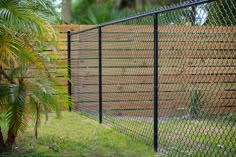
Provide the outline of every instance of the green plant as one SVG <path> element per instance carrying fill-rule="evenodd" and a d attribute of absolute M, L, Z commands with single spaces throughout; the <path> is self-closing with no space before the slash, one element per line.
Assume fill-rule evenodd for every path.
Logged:
<path fill-rule="evenodd" d="M 204 104 L 203 95 L 202 95 L 200 90 L 192 90 L 191 92 L 190 99 L 190 103 L 188 107 L 188 111 L 190 116 L 190 118 L 197 119 L 195 118 L 199 118 L 199 116 L 200 116 L 202 112 L 201 113 L 201 109 Z"/>
<path fill-rule="evenodd" d="M 38 134 L 37 129 L 40 123 L 40 115 L 47 112 L 53 109 L 57 111 L 57 115 L 59 116 L 60 105 L 68 100 L 62 95 L 60 95 L 61 99 L 57 99 L 55 95 L 59 94 L 60 90 L 57 87 L 55 81 L 48 70 L 48 65 L 49 61 L 44 59 L 50 56 L 39 50 L 45 46 L 56 47 L 56 34 L 52 25 L 54 20 L 51 4 L 50 0 L 1 0 L 0 3 L 0 110 L 7 124 L 7 139 L 3 140 L 3 125 L 0 125 L 0 153 L 4 151 L 12 150 L 14 143 L 19 131 L 26 129 L 29 120 L 34 121 L 35 127 L 35 137 Z"/>

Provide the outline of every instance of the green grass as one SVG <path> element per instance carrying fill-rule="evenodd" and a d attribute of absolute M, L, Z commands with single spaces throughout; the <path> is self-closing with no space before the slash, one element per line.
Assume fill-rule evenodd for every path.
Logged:
<path fill-rule="evenodd" d="M 216 120 L 205 119 L 201 120 L 174 120 L 160 121 L 158 125 L 158 130 L 159 146 L 161 149 L 163 155 L 168 156 L 174 157 L 179 156 L 179 157 L 186 156 L 194 157 L 211 156 L 218 157 L 227 156 L 236 157 L 236 126 L 233 124 L 223 120 Z M 147 129 L 148 127 L 151 132 L 153 128 L 153 123 L 149 123 L 139 120 L 135 120 L 131 121 L 127 120 L 117 120 L 113 119 L 113 123 L 116 124 L 122 125 L 124 129 L 129 128 L 131 124 L 136 127 L 132 130 L 136 132 L 143 132 L 143 127 L 145 123 Z M 152 139 L 147 135 L 152 136 L 152 134 L 146 134 L 147 138 Z"/>
<path fill-rule="evenodd" d="M 183 121 L 164 122 L 160 123 L 160 128 L 159 132 L 160 138 L 160 145 L 167 150 L 169 156 L 195 156 L 193 157 L 210 156 L 218 157 L 227 156 L 236 156 L 236 127 L 234 126 L 225 124 L 221 122 L 206 120 L 195 121 L 193 120 L 181 120 Z"/>
<path fill-rule="evenodd" d="M 58 157 L 56 156 L 65 157 L 154 157 L 153 148 L 131 138 L 121 134 L 110 128 L 104 125 L 101 125 L 97 122 L 87 118 L 77 113 L 62 112 L 63 119 L 58 119 L 51 115 L 49 120 L 46 124 L 42 124 L 39 130 L 39 137 L 37 141 L 33 139 L 33 128 L 29 127 L 24 134 L 20 134 L 17 139 L 16 146 L 14 152 L 0 155 L 2 156 L 37 157 Z"/>
<path fill-rule="evenodd" d="M 24 157 L 35 156 L 46 156 L 50 157 L 56 156 L 65 157 L 69 156 L 80 157 L 153 157 L 154 155 L 152 147 L 144 144 L 127 136 L 121 134 L 105 125 L 101 125 L 97 122 L 77 113 L 63 112 L 63 119 L 56 119 L 51 114 L 49 121 L 46 125 L 42 124 L 39 130 L 39 138 L 36 142 L 33 138 L 33 130 L 31 126 L 25 133 L 20 135 L 17 140 L 16 147 L 19 147 L 13 152 L 1 156 L 20 156 Z M 177 157 L 188 156 L 193 157 L 212 156 L 216 157 L 229 156 L 236 157 L 236 126 L 223 120 L 216 120 L 205 119 L 201 120 L 177 120 L 159 121 L 159 146 L 162 151 L 162 155 L 156 153 L 156 156 L 166 156 Z M 135 137 L 138 138 L 137 133 L 144 134 L 144 127 L 152 133 L 145 132 L 146 140 L 150 139 L 151 140 L 146 142 L 152 142 L 153 122 L 148 123 L 142 120 L 132 120 L 116 119 L 109 116 L 109 119 L 113 125 L 118 125 L 122 126 L 124 132 L 130 130 L 128 134 L 133 132 Z M 117 129 L 121 129 L 118 126 Z M 141 135 L 140 138 L 144 138 Z"/>

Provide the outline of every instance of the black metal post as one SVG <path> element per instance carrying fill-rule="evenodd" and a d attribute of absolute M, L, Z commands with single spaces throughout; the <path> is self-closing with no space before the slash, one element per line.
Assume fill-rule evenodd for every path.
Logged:
<path fill-rule="evenodd" d="M 157 152 L 158 150 L 158 14 L 154 14 L 154 151 Z"/>
<path fill-rule="evenodd" d="M 98 45 L 99 43 L 99 123 L 102 123 L 102 31 L 100 26 L 98 29 L 99 36 L 98 34 L 99 41 Z"/>
<path fill-rule="evenodd" d="M 71 88 L 71 31 L 69 31 L 71 30 L 67 31 L 67 53 L 68 69 L 68 94 L 69 98 L 68 103 L 69 111 L 70 111 L 72 110 L 71 103 L 72 105 L 71 100 L 72 91 Z"/>

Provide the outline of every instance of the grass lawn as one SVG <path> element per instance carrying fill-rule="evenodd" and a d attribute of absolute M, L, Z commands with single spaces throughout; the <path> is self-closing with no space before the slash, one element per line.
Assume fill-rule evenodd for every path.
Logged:
<path fill-rule="evenodd" d="M 236 126 L 225 123 L 214 121 L 206 120 L 194 121 L 186 120 L 182 120 L 184 121 L 164 122 L 160 123 L 159 137 L 160 141 L 159 142 L 163 149 L 164 148 L 169 156 L 173 156 L 177 155 L 182 156 L 190 156 L 194 157 L 209 156 L 219 157 L 226 156 L 236 157 Z"/>
<path fill-rule="evenodd" d="M 180 157 L 184 156 L 189 157 L 209 157 L 207 156 L 221 157 L 225 156 L 236 157 L 236 126 L 233 124 L 223 120 L 212 120 L 208 119 L 196 120 L 186 120 L 181 119 L 177 120 L 172 120 L 160 121 L 158 125 L 158 131 L 159 147 L 162 155 L 174 157 L 178 156 Z M 113 121 L 114 125 L 116 124 L 122 125 L 124 130 L 130 128 L 132 122 L 132 126 L 135 126 L 131 132 L 136 132 L 143 133 L 144 131 L 142 126 L 146 125 L 146 128 L 150 128 L 147 130 L 151 131 L 153 127 L 153 123 L 140 120 L 119 120 L 114 118 Z M 146 136 L 146 139 L 151 139 L 153 135 L 145 133 L 143 136 Z M 142 138 L 141 134 L 139 138 Z"/>
<path fill-rule="evenodd" d="M 123 135 L 108 127 L 104 125 L 101 125 L 97 122 L 87 118 L 77 113 L 62 112 L 63 119 L 58 119 L 51 115 L 49 121 L 45 124 L 42 123 L 41 127 L 39 129 L 39 137 L 37 141 L 34 140 L 33 135 L 34 134 L 33 127 L 29 127 L 24 134 L 20 134 L 18 138 L 17 137 L 16 147 L 14 152 L 0 155 L 1 156 L 41 157 L 39 156 L 48 157 L 54 157 L 58 156 L 63 157 L 153 157 L 154 155 L 152 147 L 146 145 L 127 136 Z"/>

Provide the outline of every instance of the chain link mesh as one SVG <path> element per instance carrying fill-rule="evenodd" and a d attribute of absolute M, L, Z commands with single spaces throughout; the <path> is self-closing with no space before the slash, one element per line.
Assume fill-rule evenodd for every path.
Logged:
<path fill-rule="evenodd" d="M 121 131 L 134 137 L 142 140 L 150 144 L 152 143 L 153 125 L 153 58 L 153 49 L 154 45 L 153 40 L 153 18 L 152 17 L 146 17 L 130 21 L 112 25 L 102 28 L 102 37 L 103 45 L 102 43 L 103 62 L 103 104 L 104 120 L 117 128 Z"/>
<path fill-rule="evenodd" d="M 98 32 L 96 28 L 95 30 L 87 31 L 83 33 L 77 34 L 72 36 L 71 49 L 72 50 L 71 54 L 72 74 L 72 84 L 73 82 L 72 94 L 73 100 L 76 105 L 76 110 L 81 112 L 94 119 L 98 120 L 98 110 L 99 106 L 98 99 L 99 101 L 98 84 L 99 84 L 98 77 Z"/>
<path fill-rule="evenodd" d="M 158 112 L 158 150 L 162 155 L 171 156 L 234 156 L 236 152 L 236 50 L 236 4 L 234 0 L 223 0 L 172 11 L 164 12 L 158 15 Z M 154 92 L 153 88 L 154 54 L 154 26 L 153 16 L 151 15 L 102 27 L 102 90 L 103 118 L 104 122 L 116 128 L 121 132 L 143 141 L 148 144 L 153 145 L 153 100 Z M 78 110 L 97 119 L 99 106 L 99 66 L 98 27 L 72 36 L 72 65 L 75 69 L 72 73 L 74 100 L 77 105 Z"/>
<path fill-rule="evenodd" d="M 235 52 L 236 46 L 235 39 L 236 27 L 231 27 L 236 23 L 235 15 L 229 13 L 236 9 L 227 6 L 234 1 L 225 0 L 212 3 L 195 6 L 180 10 L 168 12 L 159 15 L 159 39 L 158 43 L 159 47 L 159 103 L 158 109 L 159 115 L 159 129 L 158 136 L 159 138 L 160 152 L 169 156 L 234 156 L 236 153 L 236 141 L 235 137 L 236 133 L 235 122 L 236 119 L 229 119 L 233 114 L 235 117 L 236 107 L 236 86 L 235 81 L 236 75 L 235 62 Z M 228 9 L 228 17 L 222 17 L 224 12 Z"/>

